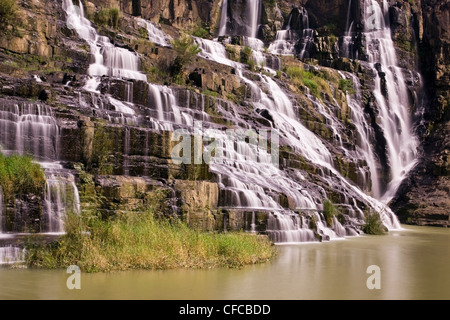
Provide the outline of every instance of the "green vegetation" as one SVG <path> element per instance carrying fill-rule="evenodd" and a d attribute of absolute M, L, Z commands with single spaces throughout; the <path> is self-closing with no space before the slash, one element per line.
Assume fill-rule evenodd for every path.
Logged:
<path fill-rule="evenodd" d="M 329 227 L 330 226 L 331 227 L 333 223 L 333 219 L 338 213 L 338 211 L 334 204 L 329 200 L 327 199 L 325 199 L 323 203 L 323 213 L 326 221 Z"/>
<path fill-rule="evenodd" d="M 351 95 L 356 93 L 356 91 L 354 88 L 354 84 L 352 80 L 348 79 L 340 79 L 339 82 L 339 89 Z"/>
<path fill-rule="evenodd" d="M 99 25 L 108 26 L 117 29 L 119 26 L 120 14 L 120 10 L 117 8 L 105 8 L 95 13 L 94 18 L 94 22 Z"/>
<path fill-rule="evenodd" d="M 276 4 L 276 0 L 265 0 L 264 3 L 268 8 L 274 8 Z"/>
<path fill-rule="evenodd" d="M 245 64 L 249 64 L 248 63 L 252 58 L 253 51 L 250 47 L 246 46 L 244 46 L 241 51 L 241 62 Z"/>
<path fill-rule="evenodd" d="M 190 229 L 187 225 L 177 220 L 157 219 L 150 213 L 131 213 L 105 221 L 96 216 L 85 216 L 69 215 L 66 222 L 66 234 L 58 242 L 47 245 L 29 245 L 27 249 L 27 263 L 30 267 L 51 268 L 65 268 L 69 265 L 77 265 L 85 272 L 102 272 L 137 269 L 151 269 L 149 270 L 188 268 L 198 269 L 202 268 L 227 267 L 238 268 L 245 265 L 265 262 L 271 259 L 276 253 L 270 241 L 265 237 L 241 233 L 220 234 L 216 233 L 203 233 L 197 230 Z"/>
<path fill-rule="evenodd" d="M 102 124 L 98 124 L 95 129 L 93 141 L 93 146 L 92 157 L 90 162 L 88 166 L 88 171 L 93 171 L 99 174 L 104 175 L 108 175 L 113 173 L 113 165 L 110 160 L 110 152 L 114 149 L 113 138 L 109 132 L 107 132 L 105 128 Z"/>
<path fill-rule="evenodd" d="M 364 233 L 372 235 L 381 235 L 386 233 L 387 231 L 380 218 L 380 215 L 377 213 L 365 213 L 366 223 L 362 229 Z"/>
<path fill-rule="evenodd" d="M 274 76 L 278 79 L 281 79 L 282 75 L 282 71 L 281 70 L 277 70 L 276 72 L 276 76 Z"/>
<path fill-rule="evenodd" d="M 309 88 L 312 94 L 317 97 L 320 97 L 320 94 L 319 87 L 316 81 L 315 82 L 313 78 L 304 78 L 303 81 L 305 86 Z"/>
<path fill-rule="evenodd" d="M 291 81 L 294 85 L 299 87 L 304 86 L 310 89 L 311 94 L 320 99 L 322 93 L 332 96 L 332 94 L 330 86 L 329 81 L 333 80 L 330 74 L 324 71 L 305 71 L 302 65 L 292 65 L 285 67 L 283 71 L 288 75 Z"/>
<path fill-rule="evenodd" d="M 336 23 L 332 22 L 331 22 L 317 29 L 319 36 L 333 36 L 336 40 L 336 36 L 334 35 L 338 34 L 338 28 Z"/>
<path fill-rule="evenodd" d="M 192 31 L 191 34 L 196 37 L 201 38 L 208 38 L 210 35 L 209 31 L 204 28 L 205 27 L 200 26 L 196 26 Z"/>
<path fill-rule="evenodd" d="M 16 20 L 17 16 L 18 6 L 17 8 L 16 0 L 0 0 L 0 25 L 10 25 Z"/>
<path fill-rule="evenodd" d="M 319 86 L 313 73 L 306 71 L 302 68 L 298 66 L 289 66 L 291 67 L 287 67 L 286 72 L 290 78 L 291 78 L 295 85 L 302 86 L 302 85 L 308 87 L 313 95 L 317 97 L 320 97 L 320 93 Z"/>
<path fill-rule="evenodd" d="M 235 46 L 227 44 L 225 44 L 227 55 L 230 60 L 232 60 L 236 62 L 240 62 L 240 57 L 238 51 Z"/>
<path fill-rule="evenodd" d="M 201 50 L 198 44 L 195 44 L 193 38 L 187 35 L 183 35 L 178 39 L 172 40 L 172 46 L 174 50 L 175 50 L 177 54 L 177 58 L 175 60 L 173 68 L 174 68 L 173 73 L 175 77 L 175 81 L 177 79 L 185 65 L 189 63 Z"/>
<path fill-rule="evenodd" d="M 5 156 L 0 152 L 0 185 L 3 191 L 3 193 L 6 199 L 10 199 L 15 196 L 19 196 L 30 193 L 40 195 L 45 184 L 45 179 L 43 169 L 36 163 L 34 163 L 32 158 L 28 156 L 21 156 L 17 155 L 9 156 Z"/>
<path fill-rule="evenodd" d="M 139 31 L 140 36 L 145 39 L 148 39 L 148 32 L 147 28 L 141 27 L 140 27 L 138 31 Z"/>

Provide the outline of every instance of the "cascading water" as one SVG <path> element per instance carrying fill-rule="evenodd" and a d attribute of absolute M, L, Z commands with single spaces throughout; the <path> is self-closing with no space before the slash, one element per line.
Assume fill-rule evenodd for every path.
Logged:
<path fill-rule="evenodd" d="M 315 239 L 311 230 L 307 231 L 306 223 L 299 224 L 292 212 L 286 212 L 275 199 L 268 195 L 267 190 L 272 190 L 289 196 L 295 203 L 295 207 L 310 210 L 319 210 L 323 195 L 312 195 L 298 183 L 292 180 L 282 171 L 267 163 L 262 164 L 249 161 L 248 157 L 243 159 L 238 157 L 245 155 L 251 155 L 254 150 L 245 149 L 245 145 L 241 145 L 239 151 L 234 155 L 226 157 L 228 162 L 222 163 L 211 163 L 210 170 L 218 174 L 223 197 L 226 203 L 236 207 L 253 208 L 275 210 L 276 214 L 270 218 L 272 222 L 267 231 L 276 241 L 293 241 L 309 239 L 308 241 Z M 265 86 L 267 90 L 263 90 L 254 82 L 243 76 L 242 65 L 227 59 L 225 49 L 222 44 L 208 40 L 198 39 L 197 41 L 203 50 L 200 55 L 208 59 L 234 67 L 241 78 L 250 87 L 251 102 L 255 108 L 269 110 L 275 126 L 281 136 L 286 139 L 293 148 L 314 164 L 321 166 L 332 172 L 332 174 L 348 188 L 349 192 L 365 199 L 376 210 L 381 211 L 383 206 L 350 184 L 334 169 L 331 154 L 321 141 L 297 120 L 295 109 L 291 101 L 275 81 L 265 75 L 260 77 L 261 85 Z M 337 237 L 334 231 L 319 222 L 317 226 L 319 234 L 329 239 Z M 398 228 L 398 223 L 394 215 L 388 210 L 385 214 L 384 221 L 389 228 Z M 227 141 L 230 145 L 223 148 L 228 154 L 233 152 L 235 143 L 223 137 L 219 141 Z M 257 157 L 261 159 L 261 154 L 257 153 Z M 270 97 L 266 92 L 270 92 Z"/>
<path fill-rule="evenodd" d="M 10 246 L 6 246 L 8 247 L 0 247 L 0 266 L 2 265 L 6 265 L 25 262 L 25 253 L 24 249 L 16 247 Z"/>
<path fill-rule="evenodd" d="M 57 158 L 59 129 L 56 121 L 52 114 L 51 108 L 47 106 L 39 104 L 26 102 L 20 103 L 14 103 L 5 100 L 0 102 L 0 143 L 3 147 L 2 153 L 8 153 L 31 154 L 35 157 L 42 160 L 50 160 Z"/>
<path fill-rule="evenodd" d="M 370 170 L 371 186 L 372 196 L 379 200 L 381 195 L 378 168 L 371 140 L 373 136 L 373 130 L 367 120 L 361 103 L 362 99 L 361 87 L 359 79 L 354 74 L 348 74 L 354 85 L 356 92 L 353 96 L 347 93 L 347 99 L 348 105 L 351 111 L 351 117 L 352 123 L 357 127 L 357 139 L 356 143 L 357 149 L 362 158 L 366 160 Z M 341 73 L 341 76 L 345 79 L 345 75 Z M 369 193 L 370 189 L 365 191 Z"/>
<path fill-rule="evenodd" d="M 74 182 L 74 177 L 65 170 L 58 164 L 50 161 L 55 161 L 58 157 L 60 130 L 58 124 L 51 111 L 51 108 L 43 104 L 23 102 L 24 103 L 11 103 L 9 100 L 0 101 L 0 143 L 6 148 L 1 151 L 7 154 L 29 154 L 41 161 L 48 161 L 42 164 L 46 179 L 46 183 L 41 230 L 47 232 L 62 232 L 62 213 L 65 209 L 63 207 L 66 203 L 61 200 L 70 197 L 77 199 L 74 201 L 78 204 L 78 209 L 73 211 L 80 213 L 79 204 L 78 191 Z M 7 232 L 4 228 L 4 222 L 2 218 L 4 215 L 4 201 L 0 198 L 0 231 Z M 58 177 L 52 173 L 56 167 L 59 171 Z M 68 189 L 66 181 L 69 177 L 72 180 Z M 57 193 L 54 189 L 58 189 Z"/>
<path fill-rule="evenodd" d="M 67 216 L 68 213 L 81 214 L 80 199 L 78 190 L 76 186 L 74 176 L 57 163 L 41 163 L 41 165 L 45 170 L 46 184 L 44 194 L 44 200 L 43 217 L 41 225 L 42 232 L 49 233 L 62 233 L 65 231 L 64 224 L 64 220 Z"/>
<path fill-rule="evenodd" d="M 295 51 L 295 46 L 299 39 L 297 33 L 293 30 L 291 30 L 292 12 L 289 16 L 287 25 L 285 30 L 281 30 L 277 31 L 276 37 L 275 41 L 270 44 L 268 51 L 273 54 L 280 55 L 294 55 Z"/>
<path fill-rule="evenodd" d="M 354 58 L 353 55 L 353 44 L 354 46 L 353 37 L 353 33 L 354 21 L 349 22 L 351 18 L 352 0 L 349 0 L 348 10 L 347 15 L 345 34 L 342 39 L 341 56 L 349 58 Z"/>
<path fill-rule="evenodd" d="M 91 54 L 94 58 L 94 62 L 89 66 L 88 75 L 92 77 L 86 84 L 85 89 L 90 91 L 97 92 L 98 85 L 100 84 L 100 77 L 107 75 L 113 77 L 146 81 L 148 77 L 139 71 L 140 60 L 138 55 L 126 49 L 115 47 L 110 41 L 108 37 L 100 36 L 92 26 L 89 20 L 85 18 L 83 5 L 80 1 L 79 6 L 74 6 L 72 0 L 63 0 L 63 8 L 67 15 L 67 26 L 75 30 L 81 39 L 85 40 L 88 44 L 91 50 Z"/>
<path fill-rule="evenodd" d="M 418 141 L 413 132 L 409 107 L 410 103 L 407 86 L 401 69 L 398 65 L 394 43 L 392 39 L 389 23 L 389 6 L 386 0 L 382 0 L 382 8 L 376 0 L 364 0 L 367 21 L 365 25 L 366 53 L 375 73 L 375 88 L 374 93 L 379 111 L 379 121 L 387 142 L 387 153 L 390 170 L 390 181 L 381 199 L 387 204 L 395 194 L 399 185 L 415 164 Z M 383 77 L 386 82 L 383 86 Z"/>
<path fill-rule="evenodd" d="M 246 0 L 246 10 L 245 15 L 247 22 L 245 34 L 241 35 L 253 38 L 257 38 L 261 16 L 261 12 L 262 4 L 261 0 Z M 219 26 L 219 31 L 218 36 L 222 36 L 229 35 L 228 32 L 227 26 L 229 22 L 228 11 L 228 0 L 224 0 L 222 4 L 221 12 L 221 16 Z"/>
<path fill-rule="evenodd" d="M 251 37 L 252 38 L 257 38 L 258 31 L 260 18 L 261 14 L 261 4 L 262 6 L 261 0 L 246 0 L 249 2 L 247 6 L 248 15 L 249 19 L 249 25 L 248 23 L 249 28 L 247 36 Z"/>
<path fill-rule="evenodd" d="M 148 39 L 152 42 L 158 45 L 163 46 L 170 46 L 170 44 L 171 38 L 167 35 L 161 30 L 152 23 L 148 21 L 143 19 L 138 19 L 140 25 L 146 28 L 148 35 Z"/>
<path fill-rule="evenodd" d="M 307 188 L 308 181 L 297 171 L 295 179 L 268 160 L 272 157 L 266 150 L 255 148 L 246 142 L 233 139 L 220 130 L 208 134 L 220 142 L 225 156 L 223 161 L 213 161 L 210 165 L 210 170 L 217 175 L 223 202 L 234 208 L 239 208 L 255 212 L 251 209 L 270 210 L 270 225 L 267 231 L 273 238 L 284 242 L 313 241 L 317 239 L 310 227 L 310 221 L 316 221 L 316 232 L 326 240 L 341 236 L 355 234 L 352 228 L 342 226 L 337 219 L 333 220 L 333 226 L 329 227 L 323 222 L 324 218 L 319 213 L 322 208 L 322 200 L 327 194 L 322 188 Z M 318 179 L 323 183 L 339 187 L 348 199 L 348 204 L 356 207 L 359 213 L 350 217 L 356 225 L 363 223 L 362 211 L 357 207 L 355 197 L 381 213 L 381 217 L 386 226 L 393 228 L 398 227 L 398 222 L 392 212 L 351 184 L 334 168 L 333 157 L 323 142 L 303 125 L 297 118 L 297 108 L 286 94 L 274 80 L 264 75 L 257 76 L 251 80 L 246 78 L 243 65 L 227 59 L 225 48 L 219 42 L 197 39 L 203 50 L 200 56 L 235 68 L 236 73 L 247 86 L 248 103 L 253 105 L 254 109 L 268 111 L 273 121 L 273 132 L 277 134 L 307 160 L 319 168 L 322 174 Z M 68 15 L 68 23 L 75 28 L 80 37 L 88 42 L 96 62 L 92 65 L 89 72 L 93 81 L 87 84 L 87 89 L 95 91 L 100 81 L 97 73 L 91 70 L 104 70 L 103 75 L 146 81 L 145 76 L 139 72 L 139 59 L 135 53 L 112 46 L 109 41 L 98 36 L 95 30 L 84 17 L 83 7 L 77 12 L 71 1 L 64 0 L 64 7 Z M 209 121 L 209 117 L 204 111 L 203 100 L 201 111 L 188 109 L 186 100 L 179 100 L 172 88 L 149 83 L 149 105 L 150 121 L 154 129 L 171 131 L 178 127 L 192 126 L 195 120 Z M 247 41 L 253 48 L 257 47 L 257 58 L 261 51 L 259 42 L 255 39 L 259 26 L 261 1 L 249 1 L 248 15 Z M 301 57 L 307 57 L 313 42 L 314 31 L 309 28 L 308 14 L 305 9 L 302 16 L 303 28 L 301 47 Z M 311 212 L 301 216 L 281 206 L 278 195 L 286 195 L 292 203 L 289 207 L 295 207 Z M 107 64 L 103 53 L 109 51 L 114 55 L 125 57 L 129 64 Z M 110 98 L 109 102 L 120 112 L 134 114 L 133 106 Z M 223 2 L 219 35 L 226 35 L 228 0 Z M 233 120 L 237 123 L 242 123 L 236 116 Z"/>
<path fill-rule="evenodd" d="M 302 23 L 303 27 L 301 43 L 301 48 L 299 56 L 300 59 L 309 58 L 310 56 L 310 51 L 312 47 L 314 44 L 314 29 L 310 28 L 308 11 L 304 8 L 302 10 Z"/>
<path fill-rule="evenodd" d="M 228 0 L 223 0 L 221 11 L 221 16 L 219 28 L 219 36 L 225 36 L 227 33 L 228 15 Z"/>

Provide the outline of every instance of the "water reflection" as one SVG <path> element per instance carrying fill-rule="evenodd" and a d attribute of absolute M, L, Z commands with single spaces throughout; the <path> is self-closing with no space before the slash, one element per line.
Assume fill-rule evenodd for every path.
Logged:
<path fill-rule="evenodd" d="M 106 274 L 82 274 L 82 289 L 78 291 L 70 291 L 64 286 L 67 276 L 64 271 L 14 270 L 0 269 L 0 299 L 22 298 L 37 299 L 243 299 L 450 299 L 450 230 L 442 229 L 408 227 L 408 230 L 391 232 L 388 236 L 374 237 L 361 237 L 325 243 L 278 247 L 279 255 L 273 262 L 262 265 L 252 266 L 239 270 L 230 270 L 226 269 L 203 271 L 188 270 L 176 271 L 141 271 Z M 378 265 L 381 269 L 381 290 L 368 290 L 365 282 L 369 276 L 365 271 L 369 265 Z"/>

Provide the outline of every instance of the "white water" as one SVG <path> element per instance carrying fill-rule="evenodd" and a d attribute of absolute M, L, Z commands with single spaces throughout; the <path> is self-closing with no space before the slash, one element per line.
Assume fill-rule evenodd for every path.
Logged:
<path fill-rule="evenodd" d="M 259 28 L 259 24 L 261 13 L 261 0 L 246 0 L 250 3 L 247 6 L 249 21 L 249 26 L 250 28 L 248 32 L 247 36 L 254 38 L 257 38 L 258 28 Z"/>
<path fill-rule="evenodd" d="M 355 194 L 364 199 L 377 211 L 384 211 L 382 204 L 364 194 L 361 190 L 351 185 L 334 169 L 332 156 L 321 140 L 299 122 L 296 115 L 295 108 L 291 100 L 278 85 L 274 80 L 266 76 L 261 76 L 259 83 L 267 89 L 263 91 L 256 83 L 243 76 L 242 65 L 227 59 L 225 49 L 222 44 L 213 41 L 198 39 L 203 51 L 200 55 L 211 60 L 235 67 L 239 76 L 249 86 L 252 104 L 256 108 L 269 110 L 274 122 L 274 126 L 281 136 L 285 138 L 295 150 L 311 162 L 327 169 L 336 177 L 351 194 Z M 268 189 L 288 195 L 298 208 L 306 209 L 319 210 L 322 197 L 312 195 L 298 183 L 292 180 L 283 172 L 272 166 L 265 164 L 263 165 L 249 161 L 246 157 L 245 161 L 232 161 L 221 164 L 211 164 L 210 168 L 214 172 L 218 173 L 221 189 L 226 191 L 225 202 L 235 207 L 254 208 L 261 208 L 279 210 L 283 209 L 276 200 L 267 194 Z M 274 219 L 269 232 L 278 241 L 291 241 L 311 239 L 311 230 L 307 231 L 292 219 L 290 214 L 280 214 Z M 382 219 L 388 228 L 398 228 L 399 224 L 396 218 L 390 210 L 385 209 Z M 338 237 L 335 232 L 319 222 L 317 226 L 320 233 L 330 239 Z M 237 160 L 241 154 L 250 155 L 254 150 L 245 149 L 242 145 L 239 153 L 231 158 Z M 233 152 L 234 147 L 232 145 L 223 147 L 228 153 Z M 258 152 L 258 157 L 262 156 Z"/>
<path fill-rule="evenodd" d="M 87 42 L 91 50 L 91 54 L 94 58 L 94 62 L 89 66 L 88 73 L 92 78 L 86 85 L 85 89 L 89 91 L 97 92 L 98 85 L 100 84 L 100 77 L 105 76 L 146 81 L 148 77 L 139 71 L 140 61 L 139 56 L 135 53 L 125 49 L 116 47 L 111 43 L 108 37 L 100 36 L 92 26 L 89 20 L 85 18 L 83 5 L 80 1 L 79 6 L 74 6 L 72 0 L 63 0 L 63 8 L 67 15 L 67 24 L 69 28 L 73 28 L 77 33 L 79 37 Z"/>
<path fill-rule="evenodd" d="M 371 12 L 367 9 L 366 15 L 371 14 L 375 23 L 371 25 L 368 21 L 365 26 L 366 52 L 376 75 L 374 93 L 379 111 L 379 121 L 387 142 L 387 152 L 391 178 L 385 193 L 381 198 L 387 204 L 395 194 L 398 187 L 408 173 L 415 165 L 418 141 L 413 132 L 409 107 L 410 103 L 408 91 L 402 71 L 398 65 L 395 48 L 391 35 L 389 24 L 389 7 L 387 1 L 383 0 L 383 8 L 374 0 L 365 0 L 365 8 L 372 8 Z M 381 79 L 375 67 L 376 62 L 381 64 L 382 71 L 385 73 L 387 98 L 383 96 Z"/>
<path fill-rule="evenodd" d="M 58 147 L 57 143 L 59 134 L 59 129 L 50 107 L 34 103 L 13 103 L 5 100 L 0 102 L 0 144 L 3 148 L 2 152 L 5 153 L 33 154 L 36 158 L 45 159 L 55 159 L 57 155 Z"/>
<path fill-rule="evenodd" d="M 299 172 L 294 179 L 271 163 L 262 160 L 271 156 L 264 150 L 256 150 L 247 143 L 233 141 L 223 133 L 214 132 L 216 136 L 222 143 L 224 152 L 227 156 L 224 161 L 211 163 L 210 170 L 217 174 L 224 202 L 233 207 L 265 209 L 273 209 L 272 220 L 278 214 L 277 221 L 270 231 L 277 235 L 283 241 L 307 241 L 315 236 L 307 227 L 308 217 L 300 224 L 290 218 L 293 213 L 281 208 L 277 196 L 277 192 L 288 196 L 292 206 L 320 211 L 322 199 L 326 196 L 325 191 L 315 186 L 315 190 L 310 190 L 296 180 L 305 180 Z M 297 108 L 279 85 L 269 77 L 260 75 L 258 82 L 245 77 L 243 65 L 229 60 L 226 55 L 226 51 L 222 44 L 197 38 L 203 50 L 200 56 L 234 67 L 242 80 L 248 87 L 249 102 L 255 109 L 268 110 L 274 122 L 274 130 L 298 152 L 310 162 L 318 166 L 322 173 L 320 178 L 331 185 L 339 184 L 349 201 L 356 205 L 355 196 L 363 200 L 376 210 L 382 212 L 381 216 L 386 226 L 393 228 L 398 227 L 398 222 L 393 214 L 380 203 L 366 195 L 340 175 L 334 167 L 331 154 L 323 142 L 304 126 L 297 117 Z M 156 114 L 150 118 L 155 128 L 163 130 L 173 130 L 175 124 L 191 126 L 199 114 L 185 107 L 189 102 L 179 100 L 171 88 L 149 84 L 149 106 Z M 92 67 L 99 70 L 107 65 L 100 56 L 101 50 L 110 42 L 105 39 L 97 39 L 98 35 L 83 16 L 82 7 L 79 14 L 70 10 L 69 1 L 65 1 L 69 21 L 73 18 L 80 37 L 91 43 L 91 50 L 96 60 Z M 249 24 L 247 36 L 253 47 L 257 47 L 256 58 L 262 60 L 258 42 L 253 40 L 258 31 L 260 1 L 253 1 L 249 7 Z M 112 64 L 110 68 L 120 70 L 110 75 L 123 78 L 131 70 L 132 79 L 143 80 L 138 70 L 139 60 L 132 60 L 136 55 L 126 50 L 122 54 L 130 62 L 130 68 L 125 68 L 121 65 Z M 343 234 L 342 229 L 337 220 L 331 229 L 324 225 L 318 212 L 311 214 L 318 219 L 317 232 L 330 240 Z M 309 48 L 313 40 L 314 31 L 310 29 L 308 16 L 306 11 L 303 16 L 304 22 L 301 57 L 307 57 Z M 220 32 L 226 28 L 226 15 L 227 1 L 224 0 Z M 87 88 L 96 92 L 100 79 L 94 75 L 92 82 Z M 118 107 L 114 100 L 110 101 L 119 112 L 129 111 L 123 103 Z M 90 30 L 91 36 L 83 38 L 84 30 Z M 203 104 L 201 118 L 207 120 Z M 355 215 L 354 219 L 361 224 L 361 215 Z M 111 52 L 117 50 L 112 45 Z M 347 228 L 346 234 L 352 234 Z"/>
<path fill-rule="evenodd" d="M 253 38 L 257 38 L 259 26 L 261 15 L 261 9 L 262 5 L 261 0 L 247 0 L 246 10 L 246 16 L 248 19 L 247 30 L 245 36 Z M 228 35 L 227 24 L 229 22 L 228 13 L 228 0 L 223 0 L 221 11 L 221 16 L 219 26 L 219 31 L 218 36 L 223 36 Z"/>
<path fill-rule="evenodd" d="M 378 167 L 373 148 L 373 145 L 370 138 L 373 137 L 373 130 L 371 126 L 368 122 L 362 105 L 361 103 L 362 99 L 361 87 L 359 79 L 354 74 L 348 73 L 348 77 L 352 80 L 356 93 L 355 95 L 349 95 L 347 92 L 347 99 L 348 105 L 351 111 L 351 121 L 356 126 L 358 134 L 356 144 L 358 153 L 366 160 L 370 170 L 371 186 L 372 196 L 377 199 L 380 199 L 381 194 L 379 177 L 378 172 Z M 345 79 L 346 77 L 341 72 L 341 76 Z"/>
<path fill-rule="evenodd" d="M 139 19 L 139 24 L 147 29 L 148 37 L 149 40 L 154 43 L 161 46 L 170 46 L 171 37 L 166 34 L 159 28 L 151 22 L 148 21 L 143 19 Z"/>
<path fill-rule="evenodd" d="M 221 11 L 221 16 L 219 30 L 219 36 L 225 36 L 227 32 L 228 15 L 227 10 L 228 12 L 228 0 L 223 0 Z"/>
<path fill-rule="evenodd" d="M 318 241 L 315 235 L 313 230 L 309 229 L 308 224 L 304 220 L 300 218 L 298 214 L 280 214 L 276 213 L 270 215 L 268 222 L 267 230 L 271 238 L 276 243 L 289 243 L 310 242 L 314 242 Z"/>
<path fill-rule="evenodd" d="M 0 265 L 4 265 L 18 263 L 23 263 L 25 260 L 25 250 L 21 248 L 9 246 L 7 247 L 0 247 Z"/>
<path fill-rule="evenodd" d="M 303 21 L 302 20 L 303 27 L 301 45 L 302 48 L 300 52 L 299 58 L 301 59 L 305 58 L 309 58 L 309 50 L 312 45 L 313 45 L 314 41 L 314 29 L 310 28 L 308 11 L 304 8 L 303 9 L 302 13 Z"/>
<path fill-rule="evenodd" d="M 298 40 L 298 35 L 292 30 L 290 26 L 292 18 L 292 12 L 289 16 L 288 22 L 285 30 L 281 30 L 277 31 L 276 37 L 275 41 L 270 44 L 268 51 L 273 54 L 282 55 L 294 55 L 295 51 L 295 45 Z"/>
<path fill-rule="evenodd" d="M 343 38 L 342 49 L 342 54 L 343 56 L 348 58 L 352 58 L 350 52 L 352 48 L 353 42 L 353 36 L 352 34 L 354 21 L 350 22 L 351 16 L 351 12 L 352 0 L 349 0 L 347 15 L 345 34 Z"/>
<path fill-rule="evenodd" d="M 294 55 L 295 51 L 295 45 L 298 40 L 296 33 L 289 29 L 277 31 L 276 40 L 270 44 L 268 51 L 273 54 L 280 55 Z"/>
<path fill-rule="evenodd" d="M 128 105 L 110 96 L 108 98 L 111 104 L 115 107 L 116 111 L 120 112 L 124 114 L 133 115 L 135 115 L 135 111 L 130 107 L 134 105 L 131 103 L 127 103 Z"/>
<path fill-rule="evenodd" d="M 62 233 L 65 231 L 64 226 L 64 220 L 68 213 L 81 214 L 80 199 L 78 189 L 76 185 L 74 176 L 57 163 L 42 163 L 40 164 L 45 170 L 46 183 L 44 193 L 43 220 L 41 226 L 42 231 L 46 233 Z"/>

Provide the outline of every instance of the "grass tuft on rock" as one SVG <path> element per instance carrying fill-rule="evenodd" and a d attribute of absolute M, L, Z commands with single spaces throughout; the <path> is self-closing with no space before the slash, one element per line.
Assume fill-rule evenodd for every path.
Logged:
<path fill-rule="evenodd" d="M 380 215 L 377 213 L 366 213 L 366 222 L 362 229 L 364 233 L 371 235 L 382 235 L 386 233 L 387 231 L 381 220 Z"/>
<path fill-rule="evenodd" d="M 6 199 L 10 199 L 15 196 L 20 196 L 24 194 L 41 194 L 45 184 L 45 179 L 44 172 L 40 165 L 34 162 L 32 158 L 28 156 L 22 156 L 18 155 L 6 156 L 0 152 L 0 185 Z"/>
<path fill-rule="evenodd" d="M 156 270 L 167 269 L 206 269 L 220 267 L 238 268 L 242 266 L 266 262 L 272 258 L 276 253 L 274 246 L 265 236 L 256 236 L 244 233 L 206 233 L 189 228 L 186 224 L 177 220 L 157 219 L 150 213 L 141 214 L 129 213 L 107 221 L 102 220 L 94 216 L 85 216 L 69 215 L 66 222 L 67 234 L 54 243 L 46 245 L 34 245 L 27 248 L 27 263 L 30 267 L 47 268 L 66 268 L 71 265 L 76 265 L 86 272 L 105 272 L 138 269 Z"/>

